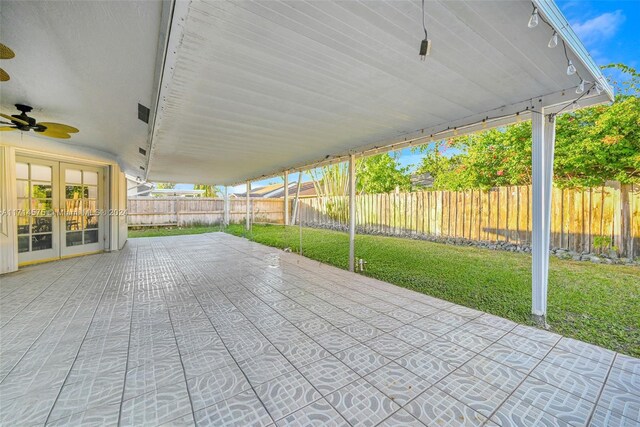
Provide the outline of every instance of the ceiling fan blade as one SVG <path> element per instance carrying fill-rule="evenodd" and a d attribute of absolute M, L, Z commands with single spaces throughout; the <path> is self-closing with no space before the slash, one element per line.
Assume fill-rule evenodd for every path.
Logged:
<path fill-rule="evenodd" d="M 9 131 L 16 130 L 17 128 L 10 126 L 0 126 L 0 131 Z"/>
<path fill-rule="evenodd" d="M 21 119 L 19 119 L 3 113 L 0 113 L 0 117 L 2 117 L 13 122 L 18 123 L 22 125 L 29 126 L 29 124 L 28 122 Z"/>
<path fill-rule="evenodd" d="M 68 125 L 56 123 L 48 122 L 39 122 L 36 124 L 44 126 L 47 128 L 47 131 L 51 130 L 52 131 L 66 133 L 77 133 L 80 131 L 76 128 Z"/>
<path fill-rule="evenodd" d="M 70 135 L 68 133 L 55 131 L 47 129 L 47 130 L 40 132 L 36 132 L 36 134 L 53 138 L 64 139 L 70 139 Z"/>
<path fill-rule="evenodd" d="M 9 59 L 14 58 L 15 54 L 10 48 L 5 45 L 0 43 L 0 59 Z"/>
<path fill-rule="evenodd" d="M 7 72 L 0 68 L 0 81 L 2 81 L 2 82 L 10 80 L 10 77 Z"/>

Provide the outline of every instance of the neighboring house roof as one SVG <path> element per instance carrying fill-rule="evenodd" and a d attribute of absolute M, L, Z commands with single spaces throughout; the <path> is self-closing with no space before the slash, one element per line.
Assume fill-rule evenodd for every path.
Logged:
<path fill-rule="evenodd" d="M 153 196 L 172 196 L 185 197 L 189 196 L 194 197 L 200 197 L 206 190 L 184 189 L 154 189 L 148 193 Z"/>
<path fill-rule="evenodd" d="M 279 184 L 273 184 L 256 188 L 251 190 L 250 196 L 254 198 L 284 198 L 284 183 Z M 300 190 L 300 197 L 314 197 L 317 195 L 314 184 L 315 183 L 311 182 L 302 182 Z M 297 193 L 297 182 L 293 182 L 289 183 L 288 193 L 290 197 L 295 197 Z M 242 193 L 236 193 L 233 195 L 239 198 L 246 197 L 246 192 Z"/>

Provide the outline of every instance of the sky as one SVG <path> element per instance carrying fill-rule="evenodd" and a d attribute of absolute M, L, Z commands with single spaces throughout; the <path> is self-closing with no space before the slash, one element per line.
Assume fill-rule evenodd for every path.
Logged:
<path fill-rule="evenodd" d="M 557 4 L 597 64 L 604 65 L 611 63 L 622 63 L 637 69 L 640 68 L 640 0 L 608 0 L 604 1 L 578 0 L 556 0 Z M 398 160 L 402 166 L 409 166 L 412 171 L 420 164 L 421 153 L 412 153 L 410 149 L 404 149 L 399 152 Z M 251 185 L 255 188 L 271 183 L 278 183 L 283 181 L 279 177 L 255 182 Z M 245 192 L 245 185 L 231 188 L 230 192 Z M 193 184 L 178 184 L 177 188 L 193 189 Z M 616 77 L 615 71 L 604 70 L 605 75 Z M 295 178 L 291 176 L 290 181 L 298 178 L 296 173 Z M 311 179 L 307 176 L 304 181 Z"/>

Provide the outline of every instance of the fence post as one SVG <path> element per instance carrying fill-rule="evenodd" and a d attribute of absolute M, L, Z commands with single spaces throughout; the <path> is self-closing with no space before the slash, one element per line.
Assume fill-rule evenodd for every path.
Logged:
<path fill-rule="evenodd" d="M 226 228 L 229 224 L 229 203 L 228 186 L 225 186 L 224 191 L 223 212 L 223 224 Z"/>
<path fill-rule="evenodd" d="M 617 245 L 621 255 L 624 257 L 633 258 L 633 243 L 630 196 L 633 190 L 633 184 L 620 184 L 620 206 L 615 215 L 619 218 L 620 230 L 620 236 Z"/>

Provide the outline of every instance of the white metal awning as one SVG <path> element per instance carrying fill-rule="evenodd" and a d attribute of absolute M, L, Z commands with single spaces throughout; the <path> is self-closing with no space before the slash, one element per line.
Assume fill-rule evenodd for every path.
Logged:
<path fill-rule="evenodd" d="M 582 77 L 591 82 L 600 82 L 605 91 L 579 95 L 574 92 L 580 81 L 577 75 L 567 76 L 567 61 L 561 44 L 554 49 L 546 47 L 554 30 L 541 21 L 537 28 L 526 27 L 534 5 L 529 1 L 426 1 L 426 17 L 433 51 L 424 63 L 417 54 L 423 34 L 420 0 L 286 1 L 172 1 L 156 2 L 64 1 L 5 2 L 1 7 L 2 40 L 16 51 L 16 58 L 1 64 L 13 77 L 1 86 L 3 112 L 16 102 L 34 105 L 37 119 L 72 124 L 82 130 L 69 141 L 53 141 L 30 133 L 1 132 L 2 143 L 58 146 L 84 153 L 97 152 L 117 159 L 126 172 L 148 180 L 231 184 L 323 162 L 345 159 L 350 153 L 435 139 L 514 121 L 517 111 L 525 119 L 528 111 L 557 105 L 561 108 L 580 96 L 579 106 L 612 100 L 612 91 L 552 0 L 534 0 L 541 14 L 566 41 L 568 54 Z M 152 108 L 149 126 L 137 119 L 137 102 Z"/>

